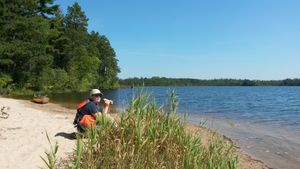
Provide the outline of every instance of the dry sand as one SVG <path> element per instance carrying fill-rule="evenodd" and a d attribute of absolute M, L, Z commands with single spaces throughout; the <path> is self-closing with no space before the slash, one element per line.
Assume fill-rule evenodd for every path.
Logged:
<path fill-rule="evenodd" d="M 75 112 L 75 110 L 68 109 L 56 104 L 51 104 L 51 103 L 43 105 L 36 104 L 28 101 L 4 98 L 0 97 L 0 109 L 4 106 L 10 108 L 5 110 L 9 115 L 8 119 L 0 118 L 0 169 L 25 169 L 46 168 L 40 157 L 41 156 L 45 157 L 44 152 L 49 150 L 49 144 L 46 137 L 46 130 L 52 143 L 58 142 L 59 148 L 57 156 L 59 160 L 66 159 L 74 151 L 75 145 L 75 140 L 72 138 L 75 131 L 76 131 L 72 124 Z M 237 147 L 238 152 L 240 155 L 240 168 L 251 169 L 265 169 L 270 168 L 261 161 L 255 159 L 247 154 Z M 211 137 L 215 133 L 205 128 L 198 127 L 193 125 L 188 125 L 188 130 L 196 131 L 201 135 L 202 141 L 207 143 Z M 230 139 L 224 137 L 225 141 L 232 143 Z"/>
<path fill-rule="evenodd" d="M 68 154 L 72 153 L 75 146 L 75 140 L 69 139 L 69 138 L 75 130 L 73 127 L 72 123 L 74 116 L 71 112 L 75 112 L 54 104 L 40 105 L 27 101 L 3 98 L 0 97 L 0 109 L 4 106 L 9 108 L 8 110 L 4 110 L 10 115 L 7 119 L 0 118 L 0 169 L 26 169 L 45 168 L 45 165 L 39 156 L 45 157 L 44 152 L 49 150 L 50 146 L 46 137 L 46 130 L 52 143 L 59 143 L 58 158 L 65 158 Z"/>

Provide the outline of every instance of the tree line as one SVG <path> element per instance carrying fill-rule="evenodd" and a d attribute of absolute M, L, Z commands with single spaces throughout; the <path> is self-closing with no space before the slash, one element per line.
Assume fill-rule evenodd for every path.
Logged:
<path fill-rule="evenodd" d="M 300 86 L 300 79 L 295 79 L 275 80 L 259 80 L 237 79 L 222 79 L 202 80 L 198 79 L 182 78 L 177 78 L 155 77 L 148 78 L 144 77 L 136 77 L 134 78 L 120 79 L 119 82 L 121 86 L 132 86 L 130 87 L 137 86 Z"/>
<path fill-rule="evenodd" d="M 59 5 L 55 4 L 53 0 L 0 0 L 0 88 L 9 90 L 18 89 L 23 89 L 37 91 L 39 90 L 51 92 L 60 91 L 86 90 L 94 87 L 101 88 L 115 88 L 119 86 L 117 75 L 120 71 L 117 63 L 116 54 L 107 37 L 94 31 L 88 33 L 88 18 L 77 2 L 69 7 L 65 16 L 61 11 Z"/>

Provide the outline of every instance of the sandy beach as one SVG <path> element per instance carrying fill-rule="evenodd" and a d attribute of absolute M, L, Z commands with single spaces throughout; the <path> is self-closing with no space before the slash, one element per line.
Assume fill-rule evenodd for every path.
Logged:
<path fill-rule="evenodd" d="M 38 168 L 47 168 L 39 156 L 45 157 L 44 152 L 49 150 L 49 144 L 46 137 L 46 130 L 52 143 L 58 142 L 59 148 L 57 156 L 59 161 L 65 159 L 74 151 L 75 145 L 75 141 L 72 137 L 74 132 L 76 131 L 72 124 L 75 112 L 75 110 L 65 108 L 59 105 L 50 103 L 43 105 L 36 104 L 29 101 L 12 99 L 0 97 L 0 108 L 5 107 L 4 111 L 9 114 L 8 119 L 0 118 L 0 169 L 31 168 L 31 169 Z M 251 169 L 257 169 L 270 168 L 262 162 L 247 154 L 244 151 L 237 147 L 240 158 L 240 168 Z M 209 141 L 210 137 L 215 133 L 208 129 L 199 127 L 192 125 L 188 125 L 188 130 L 196 131 L 200 134 L 204 143 Z M 225 141 L 233 143 L 229 138 L 223 137 Z"/>
<path fill-rule="evenodd" d="M 54 104 L 40 105 L 27 101 L 4 98 L 0 98 L 0 105 L 2 109 L 3 105 L 9 109 L 4 110 L 10 115 L 7 119 L 0 118 L 0 146 L 1 144 L 0 153 L 0 169 L 23 169 L 45 168 L 45 165 L 41 159 L 40 156 L 46 157 L 44 152 L 49 150 L 49 144 L 46 137 L 46 130 L 52 143 L 57 142 L 59 146 L 58 155 L 58 160 L 66 158 L 68 154 L 72 153 L 75 145 L 75 140 L 68 138 L 75 130 L 72 125 L 73 115 L 73 111 Z"/>

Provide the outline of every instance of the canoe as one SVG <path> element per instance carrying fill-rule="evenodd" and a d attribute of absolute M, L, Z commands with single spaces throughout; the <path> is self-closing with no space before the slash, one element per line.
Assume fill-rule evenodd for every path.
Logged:
<path fill-rule="evenodd" d="M 49 98 L 46 96 L 36 96 L 38 97 L 34 97 L 32 101 L 36 103 L 43 104 L 45 104 L 49 102 Z"/>

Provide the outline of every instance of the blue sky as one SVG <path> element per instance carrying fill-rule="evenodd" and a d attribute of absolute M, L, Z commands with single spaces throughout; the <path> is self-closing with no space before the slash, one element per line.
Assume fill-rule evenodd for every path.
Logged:
<path fill-rule="evenodd" d="M 300 78 L 300 0 L 194 0 L 185 1 L 179 0 L 128 0 L 124 1 L 108 0 L 77 0 L 89 19 L 89 31 L 94 30 L 108 37 L 117 54 L 118 62 L 121 69 L 120 78 L 135 77 L 147 77 L 158 76 L 184 78 L 210 79 L 219 78 L 256 79 L 263 80 L 293 78 Z M 60 4 L 64 14 L 68 6 L 72 5 L 76 1 L 70 0 L 57 0 L 56 3 Z"/>

